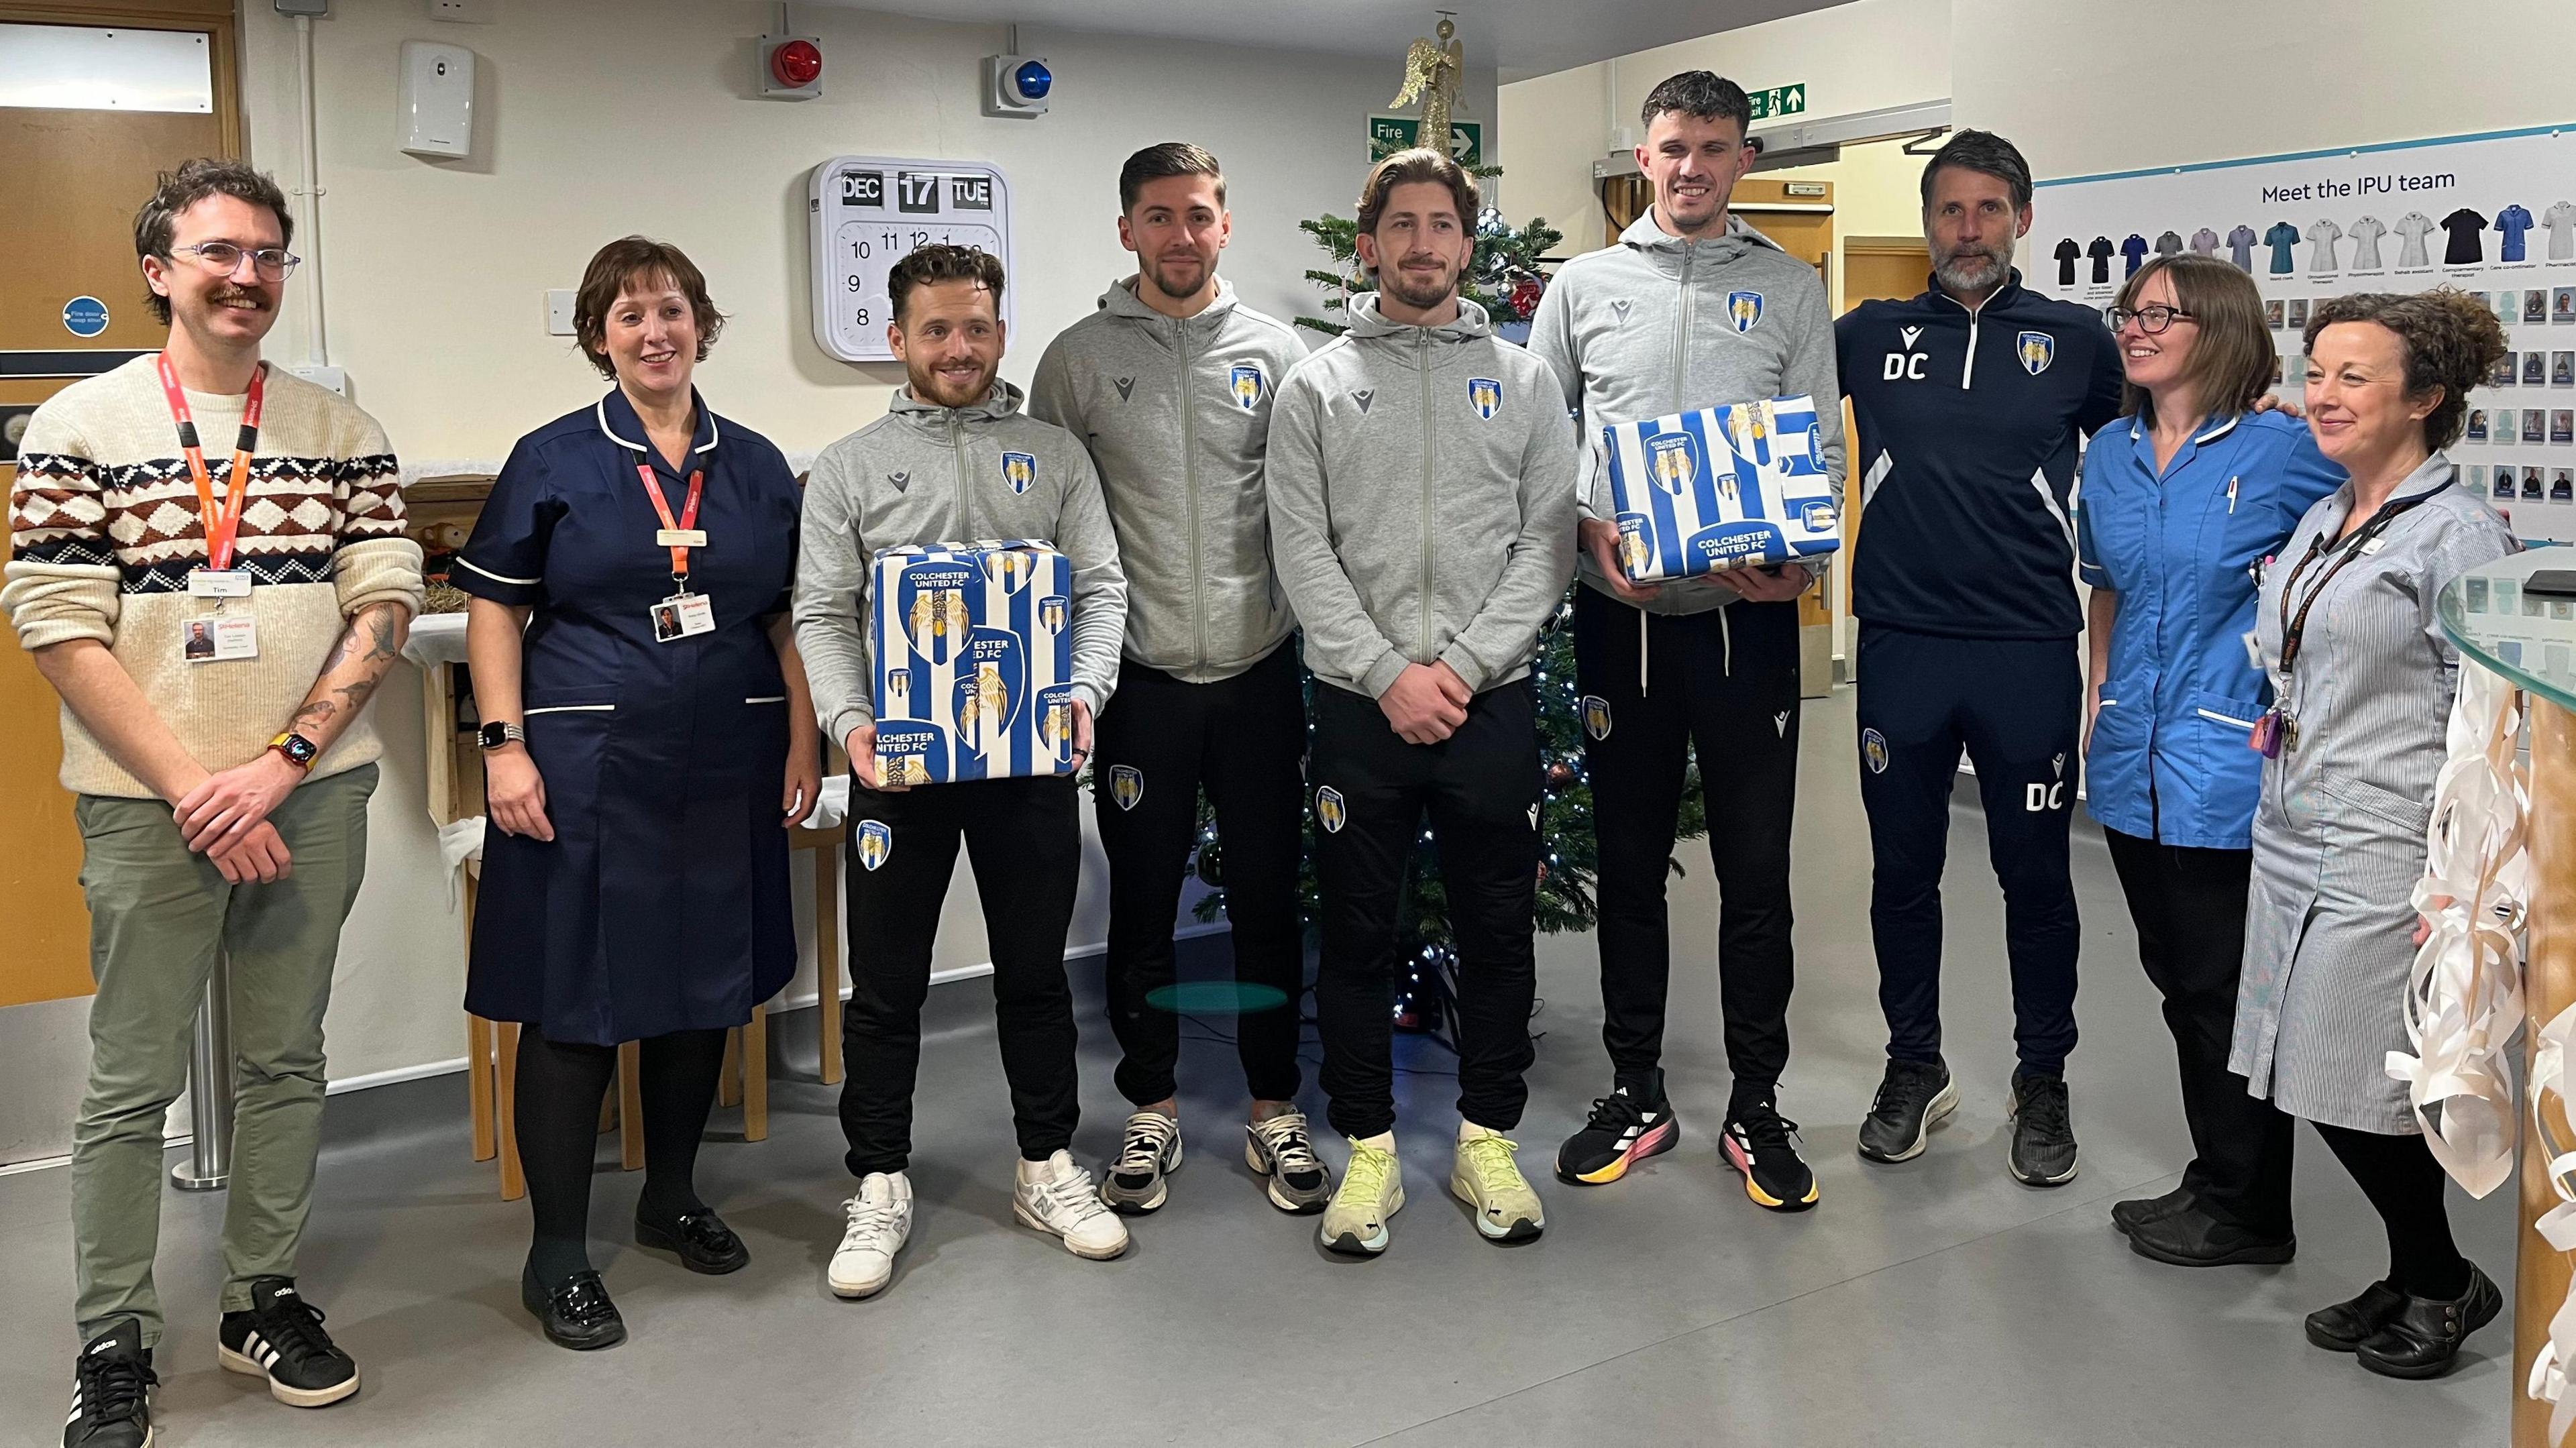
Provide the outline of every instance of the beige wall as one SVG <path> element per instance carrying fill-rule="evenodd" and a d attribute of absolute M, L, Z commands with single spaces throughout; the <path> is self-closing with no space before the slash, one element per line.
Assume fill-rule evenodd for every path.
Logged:
<path fill-rule="evenodd" d="M 1709 68 L 1751 89 L 1796 83 L 1808 85 L 1807 117 L 1824 118 L 1943 98 L 1950 94 L 1951 0 L 1856 0 L 1847 4 L 1635 53 L 1606 62 L 1513 83 L 1501 89 L 1501 129 L 1512 139 L 1511 210 L 1515 217 L 1534 210 L 1551 218 L 1585 216 L 1582 251 L 1600 245 L 1600 210 L 1591 190 L 1590 165 L 1614 148 L 1617 127 L 1636 128 L 1638 110 L 1654 85 L 1677 71 Z"/>
<path fill-rule="evenodd" d="M 667 237 L 691 252 L 732 320 L 701 381 L 711 404 L 798 455 L 878 416 L 900 369 L 849 367 L 814 346 L 808 316 L 805 174 L 835 153 L 984 158 L 1004 167 L 1013 191 L 1017 328 L 1004 374 L 1024 382 L 1047 338 L 1091 309 L 1105 283 L 1134 269 L 1114 237 L 1116 167 L 1133 148 L 1177 136 L 1210 144 L 1230 170 L 1237 235 L 1224 268 L 1255 306 L 1280 314 L 1314 307 L 1301 272 L 1320 255 L 1294 223 L 1328 209 L 1347 214 L 1366 164 L 1365 115 L 1393 95 L 1399 63 L 1115 38 L 1022 27 L 1022 49 L 1049 56 L 1060 78 L 1052 113 L 1034 120 L 986 119 L 977 112 L 979 59 L 1004 47 L 1003 27 L 944 24 L 819 5 L 795 7 L 798 28 L 821 35 L 826 54 L 825 95 L 802 103 L 758 98 L 753 38 L 775 25 L 775 6 L 738 0 L 515 0 L 489 25 L 433 24 L 418 0 L 357 0 L 316 25 L 331 354 L 408 459 L 498 459 L 517 436 L 596 397 L 601 385 L 563 339 L 543 334 L 541 291 L 574 286 L 595 247 L 629 230 Z M 477 54 L 478 133 L 471 159 L 433 163 L 396 150 L 394 111 L 398 45 L 407 38 L 461 44 Z M 295 166 L 293 28 L 263 3 L 243 7 L 251 153 L 291 185 Z M 1492 69 L 1472 72 L 1467 113 L 1494 115 Z M 277 349 L 301 355 L 303 316 L 291 300 Z"/>
<path fill-rule="evenodd" d="M 2563 0 L 2480 0 L 2464 6 L 2377 0 L 2324 6 L 2294 0 L 2172 0 L 2151 9 L 2101 0 L 1954 0 L 1953 93 L 1956 122 L 2002 132 L 2024 149 L 2038 177 L 2049 178 L 2576 121 L 2576 95 L 2566 60 L 2576 49 L 2576 5 Z M 2181 72 L 2159 80 L 2128 74 L 2123 56 L 2187 56 Z"/>

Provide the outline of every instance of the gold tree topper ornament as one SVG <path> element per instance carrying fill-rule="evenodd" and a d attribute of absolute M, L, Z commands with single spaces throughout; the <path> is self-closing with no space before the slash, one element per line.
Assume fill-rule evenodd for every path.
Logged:
<path fill-rule="evenodd" d="M 1415 135 L 1415 146 L 1432 148 L 1444 155 L 1451 154 L 1451 115 L 1457 104 L 1464 73 L 1463 44 L 1455 39 L 1455 25 L 1445 10 L 1436 30 L 1438 40 L 1418 36 L 1408 47 L 1403 85 L 1398 95 L 1389 103 L 1391 108 L 1404 106 L 1419 97 L 1422 103 L 1421 116 Z"/>

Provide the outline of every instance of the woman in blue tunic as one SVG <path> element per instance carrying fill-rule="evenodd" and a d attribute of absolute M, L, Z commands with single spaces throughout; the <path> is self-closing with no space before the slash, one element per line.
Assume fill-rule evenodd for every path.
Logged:
<path fill-rule="evenodd" d="M 535 1223 L 522 1300 L 559 1345 L 595 1349 L 624 1340 L 624 1327 L 585 1249 L 596 1123 L 620 1042 L 639 1041 L 647 1175 L 634 1222 L 638 1244 L 674 1252 L 694 1272 L 734 1272 L 749 1260 L 743 1244 L 693 1190 L 694 1157 L 714 1096 L 725 1032 L 788 982 L 795 964 L 786 831 L 811 812 L 819 782 L 818 737 L 786 614 L 801 502 L 779 449 L 701 405 L 690 379 L 722 327 L 697 267 L 668 244 L 628 236 L 593 257 L 577 297 L 574 329 L 585 354 L 617 384 L 602 400 L 521 438 L 496 482 L 453 578 L 470 596 L 469 655 L 483 731 L 489 819 L 465 1006 L 484 1018 L 520 1022 L 514 1123 Z"/>

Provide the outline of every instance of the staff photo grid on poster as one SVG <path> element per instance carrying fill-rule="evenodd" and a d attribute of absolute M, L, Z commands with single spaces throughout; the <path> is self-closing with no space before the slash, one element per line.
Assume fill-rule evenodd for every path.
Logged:
<path fill-rule="evenodd" d="M 2468 432 L 2449 452 L 2460 484 L 2488 498 L 2526 541 L 2576 542 L 2576 122 L 2568 125 L 2040 182 L 2024 278 L 2046 294 L 2104 310 L 2115 304 L 2122 282 L 2151 256 L 2192 250 L 2230 260 L 2258 282 L 2280 356 L 2274 391 L 2295 401 L 2308 377 L 2302 332 L 2317 303 L 2347 293 L 2458 288 L 2492 307 L 2505 327 L 2511 353 L 2470 399 Z"/>

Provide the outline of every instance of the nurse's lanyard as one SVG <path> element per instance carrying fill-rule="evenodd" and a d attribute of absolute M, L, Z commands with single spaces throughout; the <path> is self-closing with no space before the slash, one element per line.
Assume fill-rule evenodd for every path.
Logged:
<path fill-rule="evenodd" d="M 678 595 L 688 595 L 688 555 L 691 546 L 704 544 L 704 534 L 695 530 L 703 489 L 704 470 L 692 471 L 684 507 L 676 518 L 649 464 L 637 464 L 638 473 L 663 524 L 656 541 L 669 547 L 672 573 Z"/>
<path fill-rule="evenodd" d="M 2287 705 L 2288 687 L 2302 648 L 2309 612 L 2337 575 L 2351 560 L 2375 551 L 2377 541 L 2399 517 L 2447 489 L 2447 482 L 2418 495 L 2386 502 L 2346 543 L 2331 545 L 2327 534 L 2320 530 L 2285 582 L 2281 597 L 2282 642 L 2276 700 L 2272 708 L 2257 720 L 2248 743 L 2267 758 L 2277 758 L 2284 747 L 2297 748 L 2299 722 Z M 2331 549 L 2337 555 L 2300 602 L 2295 617 L 2290 612 L 2291 599 L 2306 568 Z"/>
<path fill-rule="evenodd" d="M 185 394 L 165 353 L 156 355 L 156 366 L 198 497 L 207 554 L 207 570 L 217 573 L 229 572 L 248 492 L 253 454 L 256 450 L 264 397 L 265 363 L 254 370 L 232 457 L 226 497 L 220 504 L 215 497 L 212 478 Z"/>

